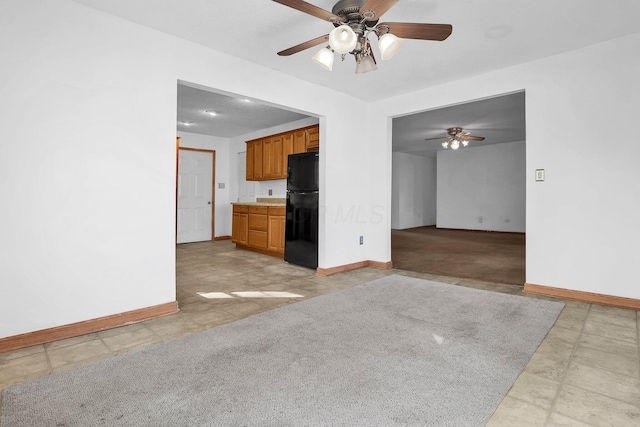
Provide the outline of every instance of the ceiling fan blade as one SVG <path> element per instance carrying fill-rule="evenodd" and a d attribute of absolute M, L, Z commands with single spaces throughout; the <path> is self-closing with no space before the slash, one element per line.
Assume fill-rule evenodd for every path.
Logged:
<path fill-rule="evenodd" d="M 390 30 L 389 32 L 401 38 L 426 40 L 443 41 L 452 33 L 452 26 L 449 24 L 432 24 L 410 23 L 381 23 L 376 26 L 388 26 Z"/>
<path fill-rule="evenodd" d="M 442 140 L 448 138 L 445 136 L 441 137 L 435 138 L 429 138 L 425 139 L 425 141 L 436 140 Z"/>
<path fill-rule="evenodd" d="M 377 20 L 387 11 L 394 5 L 399 1 L 397 0 L 369 0 L 360 8 L 359 12 L 361 16 L 365 17 L 365 19 L 369 21 L 373 21 Z M 367 11 L 373 11 L 373 16 L 369 17 L 370 16 L 363 14 Z"/>
<path fill-rule="evenodd" d="M 333 22 L 344 22 L 345 18 L 336 15 L 321 8 L 301 0 L 272 0 L 274 1 L 302 12 L 316 17 L 326 21 Z"/>
<path fill-rule="evenodd" d="M 299 52 L 315 46 L 320 44 L 328 42 L 329 35 L 327 34 L 292 47 L 277 53 L 280 56 L 288 56 Z"/>
<path fill-rule="evenodd" d="M 482 141 L 486 138 L 482 137 L 474 136 L 470 135 L 466 135 L 462 138 L 468 140 L 480 141 Z"/>

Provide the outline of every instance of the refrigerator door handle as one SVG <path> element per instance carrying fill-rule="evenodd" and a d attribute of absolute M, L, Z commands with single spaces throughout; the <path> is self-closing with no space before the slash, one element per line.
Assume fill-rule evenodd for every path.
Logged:
<path fill-rule="evenodd" d="M 287 190 L 287 193 L 290 194 L 319 194 L 319 191 L 316 190 L 312 191 L 295 191 Z"/>

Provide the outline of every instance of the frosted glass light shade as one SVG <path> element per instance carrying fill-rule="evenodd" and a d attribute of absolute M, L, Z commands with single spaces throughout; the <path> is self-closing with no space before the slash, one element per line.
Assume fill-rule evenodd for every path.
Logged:
<path fill-rule="evenodd" d="M 359 61 L 357 62 L 356 69 L 355 73 L 358 74 L 362 73 L 366 73 L 377 69 L 377 64 L 376 66 L 375 62 L 371 56 L 363 56 L 365 57 L 361 57 Z"/>
<path fill-rule="evenodd" d="M 332 72 L 332 68 L 334 61 L 334 55 L 332 50 L 326 47 L 319 50 L 311 59 L 322 67 Z"/>
<path fill-rule="evenodd" d="M 459 147 L 459 142 L 456 140 L 454 140 L 451 144 L 451 149 L 453 150 L 457 150 Z"/>
<path fill-rule="evenodd" d="M 342 24 L 330 32 L 329 37 L 329 43 L 332 49 L 337 52 L 341 54 L 345 54 L 351 52 L 356 46 L 358 39 L 358 37 L 351 27 L 345 24 Z"/>
<path fill-rule="evenodd" d="M 381 53 L 381 59 L 386 60 L 390 59 L 398 53 L 404 43 L 404 39 L 399 38 L 391 33 L 386 33 L 379 38 L 378 45 L 379 49 Z"/>

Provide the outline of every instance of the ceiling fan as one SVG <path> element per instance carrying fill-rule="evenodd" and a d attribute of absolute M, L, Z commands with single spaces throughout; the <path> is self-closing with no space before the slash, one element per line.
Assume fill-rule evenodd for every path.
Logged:
<path fill-rule="evenodd" d="M 276 2 L 332 23 L 335 27 L 330 33 L 305 42 L 279 52 L 279 56 L 288 56 L 318 45 L 329 42 L 327 46 L 323 48 L 313 56 L 313 60 L 325 69 L 332 71 L 334 59 L 334 52 L 338 52 L 343 58 L 348 54 L 352 54 L 356 61 L 356 74 L 364 73 L 375 70 L 377 66 L 368 35 L 372 33 L 378 37 L 378 45 L 382 60 L 391 59 L 401 48 L 405 38 L 412 39 L 441 41 L 446 39 L 452 32 L 452 26 L 448 24 L 436 24 L 385 22 L 379 23 L 380 16 L 390 9 L 399 0 L 340 0 L 335 4 L 330 12 L 301 0 L 272 0 Z"/>
<path fill-rule="evenodd" d="M 470 132 L 464 130 L 460 127 L 453 127 L 447 129 L 448 137 L 430 138 L 424 140 L 436 140 L 446 138 L 446 140 L 442 144 L 443 148 L 447 149 L 450 146 L 452 150 L 457 150 L 460 146 L 460 144 L 465 147 L 468 145 L 469 141 L 482 141 L 486 138 L 477 136 L 470 135 Z"/>

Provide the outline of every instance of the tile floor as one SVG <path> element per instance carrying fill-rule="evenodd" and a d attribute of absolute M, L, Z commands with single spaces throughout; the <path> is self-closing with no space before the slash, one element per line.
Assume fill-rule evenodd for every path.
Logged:
<path fill-rule="evenodd" d="M 177 294 L 180 310 L 177 314 L 132 325 L 0 354 L 0 388 L 76 367 L 204 330 L 307 298 L 340 290 L 390 274 L 400 274 L 464 286 L 531 297 L 521 292 L 521 287 L 496 284 L 397 270 L 362 269 L 324 278 L 315 276 L 313 270 L 285 264 L 282 260 L 236 249 L 228 240 L 181 245 L 177 246 Z M 640 426 L 640 358 L 639 341 L 640 315 L 635 311 L 567 301 L 566 306 L 558 320 L 490 420 L 487 426 Z M 197 292 L 222 292 L 228 294 L 246 291 L 283 291 L 301 295 L 301 298 L 274 298 L 238 297 L 219 299 L 206 299 Z"/>

